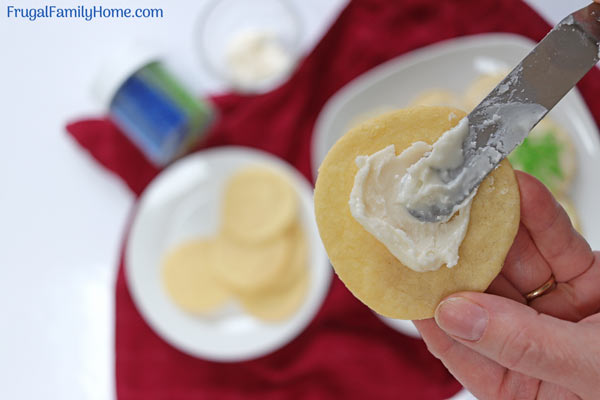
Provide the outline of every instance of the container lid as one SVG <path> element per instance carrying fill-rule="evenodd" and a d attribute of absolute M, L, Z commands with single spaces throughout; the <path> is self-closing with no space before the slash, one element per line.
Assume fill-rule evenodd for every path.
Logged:
<path fill-rule="evenodd" d="M 92 94 L 96 100 L 100 102 L 103 106 L 108 108 L 113 97 L 124 82 L 137 71 L 146 65 L 159 59 L 159 52 L 155 49 L 149 46 L 138 43 L 127 43 L 117 47 L 106 56 L 101 65 L 92 83 Z"/>

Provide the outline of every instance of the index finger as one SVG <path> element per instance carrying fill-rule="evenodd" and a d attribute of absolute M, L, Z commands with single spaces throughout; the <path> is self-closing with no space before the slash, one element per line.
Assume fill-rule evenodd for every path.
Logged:
<path fill-rule="evenodd" d="M 588 243 L 573 227 L 567 214 L 554 198 L 550 192 L 542 183 L 532 176 L 519 171 L 515 171 L 521 194 L 521 221 L 527 229 L 539 251 L 550 267 L 557 281 L 566 282 L 578 276 L 587 270 L 594 260 L 594 256 Z"/>

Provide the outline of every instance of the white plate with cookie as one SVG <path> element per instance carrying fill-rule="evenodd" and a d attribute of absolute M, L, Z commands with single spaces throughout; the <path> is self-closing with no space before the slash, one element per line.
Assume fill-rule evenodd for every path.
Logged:
<path fill-rule="evenodd" d="M 330 148 L 350 127 L 368 118 L 393 109 L 406 107 L 425 93 L 432 99 L 452 105 L 455 99 L 448 93 L 464 93 L 477 78 L 484 74 L 492 74 L 509 70 L 521 60 L 535 46 L 534 42 L 521 36 L 510 34 L 482 34 L 444 41 L 400 56 L 376 67 L 355 79 L 335 94 L 324 107 L 316 122 L 312 146 L 312 166 L 314 176 Z M 568 194 L 581 218 L 581 230 L 594 249 L 600 247 L 600 213 L 595 202 L 600 196 L 600 188 L 596 183 L 596 175 L 600 168 L 600 136 L 592 117 L 579 92 L 574 88 L 548 115 L 570 134 L 577 156 L 577 170 L 573 177 Z M 400 331 L 411 336 L 416 334 L 411 321 L 385 320 L 387 324 Z"/>
<path fill-rule="evenodd" d="M 126 277 L 135 303 L 144 318 L 154 331 L 173 346 L 190 355 L 214 361 L 233 362 L 257 358 L 279 349 L 300 334 L 317 313 L 328 291 L 331 279 L 331 270 L 314 221 L 312 185 L 290 165 L 274 156 L 254 149 L 238 147 L 221 147 L 196 153 L 179 160 L 162 172 L 147 188 L 140 199 L 126 248 Z M 274 173 L 265 175 L 262 169 Z"/>

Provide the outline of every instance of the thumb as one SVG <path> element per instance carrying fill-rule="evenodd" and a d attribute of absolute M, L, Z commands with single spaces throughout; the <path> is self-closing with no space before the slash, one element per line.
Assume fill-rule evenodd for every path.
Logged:
<path fill-rule="evenodd" d="M 600 379 L 600 365 L 598 351 L 600 333 L 596 324 L 578 324 L 542 314 L 527 306 L 506 298 L 482 293 L 462 292 L 445 299 L 436 310 L 435 319 L 439 327 L 456 340 L 507 368 L 541 380 L 558 384 L 580 395 L 588 396 L 598 389 L 593 387 Z"/>

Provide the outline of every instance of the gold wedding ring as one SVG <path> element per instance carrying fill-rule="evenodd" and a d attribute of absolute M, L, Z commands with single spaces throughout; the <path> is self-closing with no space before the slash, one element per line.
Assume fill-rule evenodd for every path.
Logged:
<path fill-rule="evenodd" d="M 551 290 L 555 287 L 556 283 L 555 279 L 553 275 L 551 275 L 551 276 L 543 285 L 536 289 L 530 292 L 525 295 L 525 299 L 529 302 Z"/>

